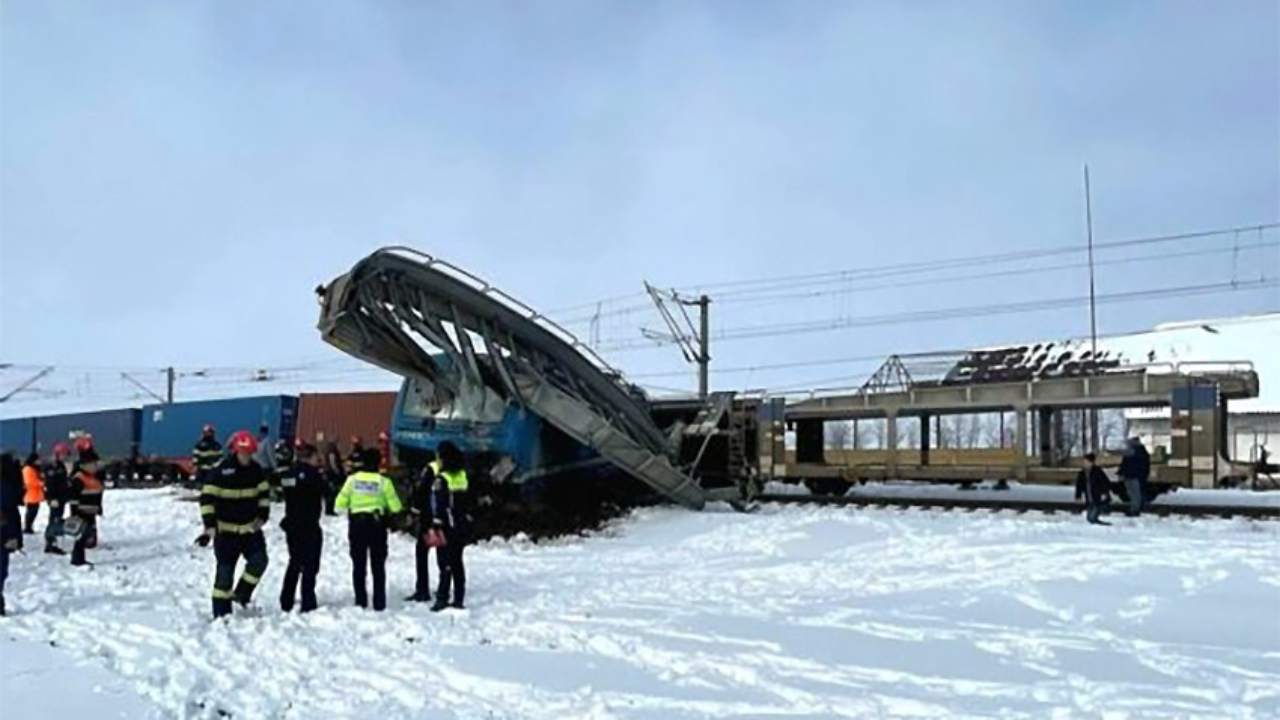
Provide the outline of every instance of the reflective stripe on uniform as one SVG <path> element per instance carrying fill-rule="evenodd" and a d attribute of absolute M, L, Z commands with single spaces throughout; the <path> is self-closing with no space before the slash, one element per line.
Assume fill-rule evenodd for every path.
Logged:
<path fill-rule="evenodd" d="M 234 595 L 231 591 L 214 587 L 212 591 L 212 599 L 224 599 L 228 600 L 233 599 Z"/>
<path fill-rule="evenodd" d="M 240 582 L 252 585 L 256 585 L 260 580 L 259 576 L 250 573 L 246 571 L 240 576 Z"/>
<path fill-rule="evenodd" d="M 239 489 L 231 489 L 225 488 L 215 485 L 205 485 L 202 489 L 202 494 L 205 494 L 224 499 L 243 499 L 256 498 L 260 493 L 267 492 L 269 488 L 268 483 L 262 483 L 258 486 L 253 488 Z"/>
<path fill-rule="evenodd" d="M 256 522 L 244 523 L 232 523 L 221 521 L 216 522 L 216 528 L 218 532 L 224 532 L 240 534 L 244 534 L 251 533 L 256 531 Z"/>
<path fill-rule="evenodd" d="M 212 505 L 201 505 L 200 508 L 201 515 L 212 515 L 216 513 L 216 508 Z"/>

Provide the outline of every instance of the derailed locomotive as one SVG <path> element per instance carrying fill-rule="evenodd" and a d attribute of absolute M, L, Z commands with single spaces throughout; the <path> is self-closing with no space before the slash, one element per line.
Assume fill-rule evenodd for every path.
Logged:
<path fill-rule="evenodd" d="M 407 247 L 380 249 L 317 291 L 322 305 L 319 329 L 326 343 L 404 377 L 391 432 L 402 461 L 412 466 L 444 439 L 452 440 L 472 456 L 476 472 L 495 484 L 527 489 L 557 478 L 631 478 L 672 501 L 696 509 L 713 500 L 746 503 L 769 480 L 800 481 L 829 493 L 870 478 L 947 482 L 1012 479 L 1029 483 L 1070 483 L 1077 463 L 1045 442 L 1059 412 L 1084 408 L 1171 407 L 1174 442 L 1171 454 L 1157 469 L 1159 480 L 1175 485 L 1211 487 L 1244 471 L 1227 457 L 1221 433 L 1228 400 L 1257 396 L 1258 376 L 1247 364 L 1132 366 L 1085 356 L 1068 366 L 1024 365 L 1011 372 L 991 373 L 990 350 L 959 354 L 943 379 L 914 379 L 896 356 L 861 387 L 795 397 L 742 396 L 720 391 L 698 399 L 655 402 L 562 327 L 467 271 Z M 930 455 L 929 419 L 944 415 L 988 412 L 1011 413 L 1013 429 L 1008 454 L 997 458 L 952 453 L 944 465 Z M 888 437 L 881 450 L 832 453 L 825 448 L 826 423 L 876 418 L 886 423 Z M 898 424 L 915 419 L 922 423 L 918 448 L 904 448 L 898 437 Z M 1027 451 L 1039 427 L 1040 453 Z"/>

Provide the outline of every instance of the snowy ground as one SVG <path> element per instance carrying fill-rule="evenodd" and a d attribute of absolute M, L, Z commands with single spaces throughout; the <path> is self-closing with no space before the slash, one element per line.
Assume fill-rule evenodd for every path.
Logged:
<path fill-rule="evenodd" d="M 163 490 L 109 493 L 96 570 L 78 572 L 63 559 L 36 554 L 16 556 L 8 594 L 14 616 L 0 621 L 0 692 L 8 718 L 58 716 L 89 706 L 95 717 L 373 717 L 602 718 L 967 716 L 1280 717 L 1280 523 L 1142 518 L 1099 529 L 1065 516 L 957 515 L 924 511 L 771 506 L 751 515 L 659 509 L 639 512 L 596 537 L 551 543 L 493 542 L 470 549 L 471 610 L 436 615 L 398 601 L 412 585 L 412 550 L 406 538 L 393 542 L 390 611 L 380 615 L 350 607 L 349 564 L 341 523 L 330 523 L 320 588 L 321 610 L 307 617 L 281 615 L 274 603 L 284 559 L 282 536 L 271 534 L 272 563 L 253 612 L 223 623 L 208 620 L 211 553 L 189 546 L 197 527 L 196 508 Z"/>

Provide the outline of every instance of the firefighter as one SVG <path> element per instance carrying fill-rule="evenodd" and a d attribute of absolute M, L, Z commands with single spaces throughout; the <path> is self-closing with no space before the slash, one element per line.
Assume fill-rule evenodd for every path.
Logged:
<path fill-rule="evenodd" d="M 350 439 L 351 450 L 349 454 L 343 461 L 343 465 L 346 475 L 350 475 L 362 469 L 363 460 L 365 451 L 361 437 L 353 435 Z"/>
<path fill-rule="evenodd" d="M 282 480 L 294 470 L 294 446 L 286 440 L 282 439 L 276 442 L 273 449 L 274 470 L 270 471 L 270 479 L 272 491 L 272 501 L 279 501 L 282 496 Z"/>
<path fill-rule="evenodd" d="M 415 537 L 415 592 L 404 599 L 411 602 L 428 602 L 432 599 L 429 574 L 430 562 L 430 549 L 426 539 L 427 530 L 431 527 L 431 499 L 432 487 L 439 469 L 439 462 L 428 450 L 429 460 L 418 475 L 414 483 L 411 493 L 410 511 L 413 522 L 413 530 Z"/>
<path fill-rule="evenodd" d="M 53 449 L 53 461 L 46 466 L 44 473 L 46 501 L 49 515 L 45 530 L 45 553 L 61 555 L 66 553 L 58 546 L 58 538 L 63 535 L 65 509 L 70 498 L 71 490 L 67 459 L 69 455 L 69 447 L 64 443 L 56 443 Z"/>
<path fill-rule="evenodd" d="M 205 484 L 207 475 L 223 460 L 223 450 L 221 444 L 217 441 L 215 425 L 207 424 L 203 426 L 201 438 L 194 447 L 192 454 L 192 463 L 195 483 L 199 486 Z"/>
<path fill-rule="evenodd" d="M 439 579 L 435 602 L 430 610 L 437 612 L 449 607 L 464 608 L 466 578 L 462 552 L 470 540 L 471 526 L 469 481 L 465 468 L 465 457 L 456 445 L 446 440 L 438 445 L 439 470 L 436 474 L 431 495 L 431 515 L 433 526 L 443 531 L 445 544 L 436 551 Z"/>
<path fill-rule="evenodd" d="M 102 505 L 104 485 L 98 476 L 99 464 L 99 457 L 95 449 L 90 445 L 77 444 L 81 449 L 71 477 L 69 506 L 70 524 L 69 532 L 75 539 L 71 555 L 71 565 L 76 566 L 92 565 L 86 561 L 86 550 L 98 546 L 97 519 L 103 512 Z"/>
<path fill-rule="evenodd" d="M 402 505 L 391 480 L 377 472 L 381 456 L 376 449 L 366 449 L 362 456 L 359 469 L 347 478 L 336 500 L 336 509 L 348 511 L 350 552 L 353 563 L 353 585 L 356 605 L 367 608 L 368 600 L 365 579 L 368 565 L 373 577 L 373 607 L 375 611 L 384 611 L 386 603 L 385 580 L 385 564 L 387 556 L 387 523 L 389 515 L 402 512 Z"/>
<path fill-rule="evenodd" d="M 262 529 L 270 515 L 270 492 L 269 483 L 263 469 L 253 458 L 259 444 L 251 433 L 242 429 L 232 435 L 227 445 L 232 455 L 225 459 L 208 475 L 200 496 L 200 509 L 204 530 L 197 542 L 203 545 L 213 544 L 216 562 L 216 571 L 212 593 L 212 611 L 215 618 L 231 614 L 233 600 L 246 607 L 269 561 Z M 237 583 L 235 577 L 237 563 L 242 555 L 245 560 L 245 567 Z"/>
<path fill-rule="evenodd" d="M 285 506 L 285 515 L 280 524 L 286 535 L 289 557 L 280 595 L 280 607 L 286 612 L 292 611 L 299 578 L 301 579 L 301 612 L 308 612 L 318 607 L 315 592 L 316 579 L 320 566 L 323 536 L 320 521 L 324 506 L 327 487 L 321 468 L 321 459 L 316 447 L 303 442 L 298 448 L 296 462 L 281 475 L 281 485 Z"/>
<path fill-rule="evenodd" d="M 27 457 L 22 467 L 22 474 L 24 489 L 23 501 L 25 508 L 23 534 L 35 534 L 34 525 L 40 506 L 45 501 L 45 491 L 44 482 L 39 467 L 39 455 L 33 451 Z"/>

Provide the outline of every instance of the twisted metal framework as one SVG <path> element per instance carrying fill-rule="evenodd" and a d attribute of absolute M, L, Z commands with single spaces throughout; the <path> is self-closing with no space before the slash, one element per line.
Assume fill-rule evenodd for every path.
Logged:
<path fill-rule="evenodd" d="M 319 290 L 323 306 L 318 327 L 324 340 L 349 354 L 406 377 L 424 379 L 452 400 L 472 386 L 483 385 L 506 401 L 526 408 L 638 479 L 683 505 L 701 509 L 707 495 L 694 479 L 671 463 L 677 450 L 650 417 L 647 398 L 587 346 L 557 324 L 474 275 L 444 261 L 406 247 L 389 247 L 377 251 Z M 448 357 L 448 363 L 435 361 L 432 349 Z"/>

